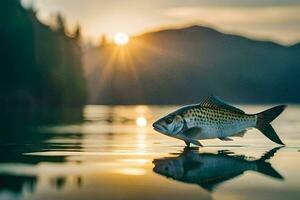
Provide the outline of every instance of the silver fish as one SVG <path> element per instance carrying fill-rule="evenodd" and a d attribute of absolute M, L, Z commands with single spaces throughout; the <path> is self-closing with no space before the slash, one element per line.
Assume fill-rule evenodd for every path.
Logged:
<path fill-rule="evenodd" d="M 247 114 L 241 110 L 225 103 L 215 97 L 212 96 L 205 99 L 198 104 L 189 105 L 181 108 L 169 114 L 153 123 L 154 130 L 166 135 L 183 140 L 189 147 L 190 143 L 200 146 L 203 145 L 197 140 L 218 138 L 225 141 L 232 140 L 230 137 L 242 137 L 249 128 L 257 128 L 267 137 L 274 142 L 278 144 L 284 145 L 270 124 L 279 114 L 281 114 L 286 107 L 286 105 L 280 105 L 256 114 Z"/>
<path fill-rule="evenodd" d="M 209 191 L 213 191 L 216 186 L 242 174 L 246 171 L 255 171 L 267 175 L 276 179 L 283 180 L 283 176 L 275 170 L 268 161 L 276 152 L 281 147 L 277 147 L 267 152 L 259 159 L 255 160 L 251 160 L 242 155 L 230 155 L 231 152 L 224 151 L 220 151 L 216 154 L 212 153 L 201 153 L 194 151 L 189 148 L 177 157 L 162 158 L 153 160 L 154 165 L 153 171 L 161 175 L 172 178 L 174 180 L 191 184 L 197 184 L 201 187 Z"/>

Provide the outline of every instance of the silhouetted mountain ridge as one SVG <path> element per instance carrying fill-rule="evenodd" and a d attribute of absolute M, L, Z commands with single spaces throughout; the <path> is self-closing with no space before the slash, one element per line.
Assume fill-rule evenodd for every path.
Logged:
<path fill-rule="evenodd" d="M 86 62 L 86 69 L 91 72 L 89 77 L 90 99 L 91 103 L 110 104 L 133 104 L 137 103 L 154 104 L 182 104 L 196 102 L 205 96 L 213 94 L 231 101 L 244 102 L 259 102 L 263 103 L 280 102 L 300 102 L 300 97 L 296 88 L 300 86 L 298 75 L 300 74 L 299 65 L 300 63 L 298 45 L 288 47 L 269 41 L 259 41 L 234 34 L 225 34 L 211 28 L 200 26 L 192 26 L 187 28 L 163 30 L 143 34 L 132 38 L 130 44 L 125 47 L 117 47 L 113 44 L 100 47 L 92 51 L 88 51 L 85 56 L 87 61 L 91 58 L 95 58 L 93 64 Z M 98 80 L 103 71 L 110 71 L 111 75 L 105 74 L 106 82 L 101 84 Z"/>
<path fill-rule="evenodd" d="M 247 42 L 253 42 L 261 44 L 263 43 L 275 46 L 284 47 L 288 47 L 272 41 L 262 40 L 257 40 L 245 37 L 240 35 L 224 33 L 221 32 L 216 29 L 208 27 L 196 25 L 192 25 L 194 26 L 190 26 L 183 28 L 168 29 L 156 31 L 145 33 L 134 38 L 147 37 L 156 37 L 160 35 L 166 35 L 167 33 L 168 38 L 170 35 L 183 36 L 184 36 L 183 40 L 190 40 L 192 39 L 185 36 L 193 36 L 199 38 L 199 39 L 204 36 L 206 39 L 209 38 L 222 37 L 226 36 L 226 39 L 232 39 L 239 40 Z M 296 44 L 291 46 L 295 46 L 300 45 L 300 43 Z"/>

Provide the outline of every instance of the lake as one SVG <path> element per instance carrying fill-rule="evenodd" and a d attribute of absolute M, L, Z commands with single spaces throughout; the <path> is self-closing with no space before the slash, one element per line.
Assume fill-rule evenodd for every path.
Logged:
<path fill-rule="evenodd" d="M 234 138 L 234 141 L 206 140 L 202 141 L 203 148 L 193 147 L 189 149 L 185 148 L 184 142 L 166 136 L 154 131 L 151 125 L 154 120 L 177 108 L 177 106 L 95 106 L 89 105 L 81 109 L 37 111 L 24 112 L 20 111 L 9 111 L 1 113 L 0 162 L 0 200 L 9 200 L 22 199 L 26 200 L 79 199 L 139 200 L 144 199 L 170 199 L 174 200 L 181 199 L 231 199 L 300 199 L 300 106 L 293 105 L 288 107 L 273 123 L 273 127 L 286 145 L 281 148 L 270 141 L 255 129 L 248 131 L 244 138 Z M 267 109 L 271 105 L 241 105 L 240 107 L 248 113 L 254 113 Z"/>

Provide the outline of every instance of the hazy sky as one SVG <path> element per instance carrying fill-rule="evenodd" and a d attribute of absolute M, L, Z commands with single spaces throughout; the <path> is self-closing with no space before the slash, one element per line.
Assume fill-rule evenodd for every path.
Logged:
<path fill-rule="evenodd" d="M 77 23 L 81 25 L 84 36 L 95 42 L 99 40 L 101 34 L 106 34 L 111 37 L 115 32 L 123 31 L 132 34 L 138 34 L 145 31 L 165 27 L 183 26 L 191 24 L 208 25 L 216 28 L 222 31 L 241 34 L 254 38 L 273 40 L 285 44 L 292 44 L 300 40 L 300 0 L 145 0 L 47 0 L 23 0 L 25 6 L 29 2 L 33 1 L 34 6 L 38 11 L 38 17 L 44 22 L 49 23 L 51 18 L 55 13 L 60 12 L 66 17 L 68 26 L 71 28 Z"/>

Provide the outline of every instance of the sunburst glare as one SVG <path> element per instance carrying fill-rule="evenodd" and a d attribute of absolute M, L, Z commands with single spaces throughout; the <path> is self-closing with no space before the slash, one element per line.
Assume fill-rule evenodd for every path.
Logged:
<path fill-rule="evenodd" d="M 127 44 L 128 44 L 129 40 L 129 35 L 127 33 L 123 32 L 119 32 L 115 34 L 113 40 L 114 38 L 114 43 L 119 46 L 123 46 Z"/>
<path fill-rule="evenodd" d="M 136 121 L 136 125 L 139 127 L 145 127 L 147 124 L 147 119 L 145 117 L 141 116 L 139 117 L 137 117 Z"/>

